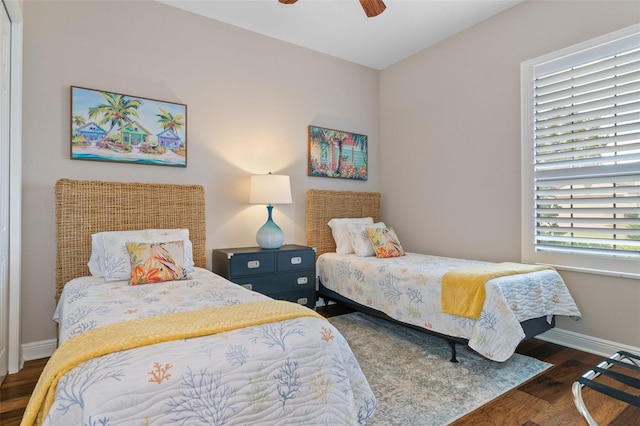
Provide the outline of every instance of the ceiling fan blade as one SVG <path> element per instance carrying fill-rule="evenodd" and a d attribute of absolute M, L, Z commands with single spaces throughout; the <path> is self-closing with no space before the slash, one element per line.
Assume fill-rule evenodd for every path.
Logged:
<path fill-rule="evenodd" d="M 280 3 L 287 4 L 292 4 L 296 2 L 298 0 L 279 0 Z"/>
<path fill-rule="evenodd" d="M 386 6 L 382 0 L 359 0 L 368 18 L 369 17 L 374 17 L 382 13 L 386 8 Z"/>

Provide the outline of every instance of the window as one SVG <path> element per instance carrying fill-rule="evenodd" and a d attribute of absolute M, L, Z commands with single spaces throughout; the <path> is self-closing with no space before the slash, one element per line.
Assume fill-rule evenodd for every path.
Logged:
<path fill-rule="evenodd" d="M 640 24 L 619 32 L 522 64 L 522 163 L 523 206 L 522 235 L 523 261 L 542 263 L 573 270 L 640 278 Z"/>

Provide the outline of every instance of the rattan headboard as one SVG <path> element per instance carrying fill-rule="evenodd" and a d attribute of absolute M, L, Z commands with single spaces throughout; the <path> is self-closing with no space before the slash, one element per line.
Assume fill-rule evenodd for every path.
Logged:
<path fill-rule="evenodd" d="M 204 188 L 200 185 L 189 185 L 85 181 L 62 179 L 57 181 L 55 186 L 56 214 L 56 299 L 58 299 L 66 282 L 77 277 L 90 275 L 87 265 L 91 251 L 91 234 L 103 231 L 188 228 L 193 246 L 193 254 L 195 266 L 206 267 L 206 245 Z"/>
<path fill-rule="evenodd" d="M 380 205 L 381 195 L 377 192 L 364 192 L 321 190 L 309 189 L 307 193 L 306 218 L 306 245 L 316 248 L 316 255 L 319 256 L 326 252 L 335 252 L 336 247 L 328 223 L 331 218 L 347 218 L 372 217 L 376 223 L 380 220 Z"/>

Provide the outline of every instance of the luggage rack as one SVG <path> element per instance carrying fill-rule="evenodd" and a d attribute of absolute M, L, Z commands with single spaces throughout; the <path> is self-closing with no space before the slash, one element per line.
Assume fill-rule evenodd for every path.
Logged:
<path fill-rule="evenodd" d="M 578 411 L 586 420 L 590 426 L 598 426 L 589 413 L 584 403 L 582 396 L 582 388 L 585 386 L 611 397 L 636 406 L 640 408 L 640 395 L 628 393 L 622 390 L 594 381 L 601 376 L 605 376 L 615 380 L 625 385 L 640 389 L 640 378 L 630 376 L 618 371 L 612 371 L 612 367 L 621 367 L 622 371 L 626 372 L 625 369 L 629 369 L 636 372 L 640 372 L 640 356 L 624 351 L 618 351 L 610 357 L 582 375 L 573 383 L 572 390 L 574 402 Z"/>

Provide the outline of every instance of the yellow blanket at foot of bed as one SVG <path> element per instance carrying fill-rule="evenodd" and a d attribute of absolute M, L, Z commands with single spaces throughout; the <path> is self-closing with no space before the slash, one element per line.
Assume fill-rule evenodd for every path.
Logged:
<path fill-rule="evenodd" d="M 483 308 L 485 297 L 485 283 L 494 278 L 509 275 L 522 274 L 552 268 L 548 266 L 505 262 L 484 265 L 456 270 L 445 273 L 442 279 L 441 296 L 442 312 L 474 319 L 478 319 Z"/>
<path fill-rule="evenodd" d="M 314 311 L 305 307 L 291 302 L 270 300 L 221 307 L 141 318 L 113 324 L 97 328 L 73 337 L 62 344 L 54 353 L 43 370 L 23 417 L 21 425 L 41 424 L 53 403 L 57 384 L 62 376 L 81 363 L 93 358 L 118 351 L 174 340 L 190 338 L 229 331 L 246 327 L 307 316 L 325 319 Z"/>

